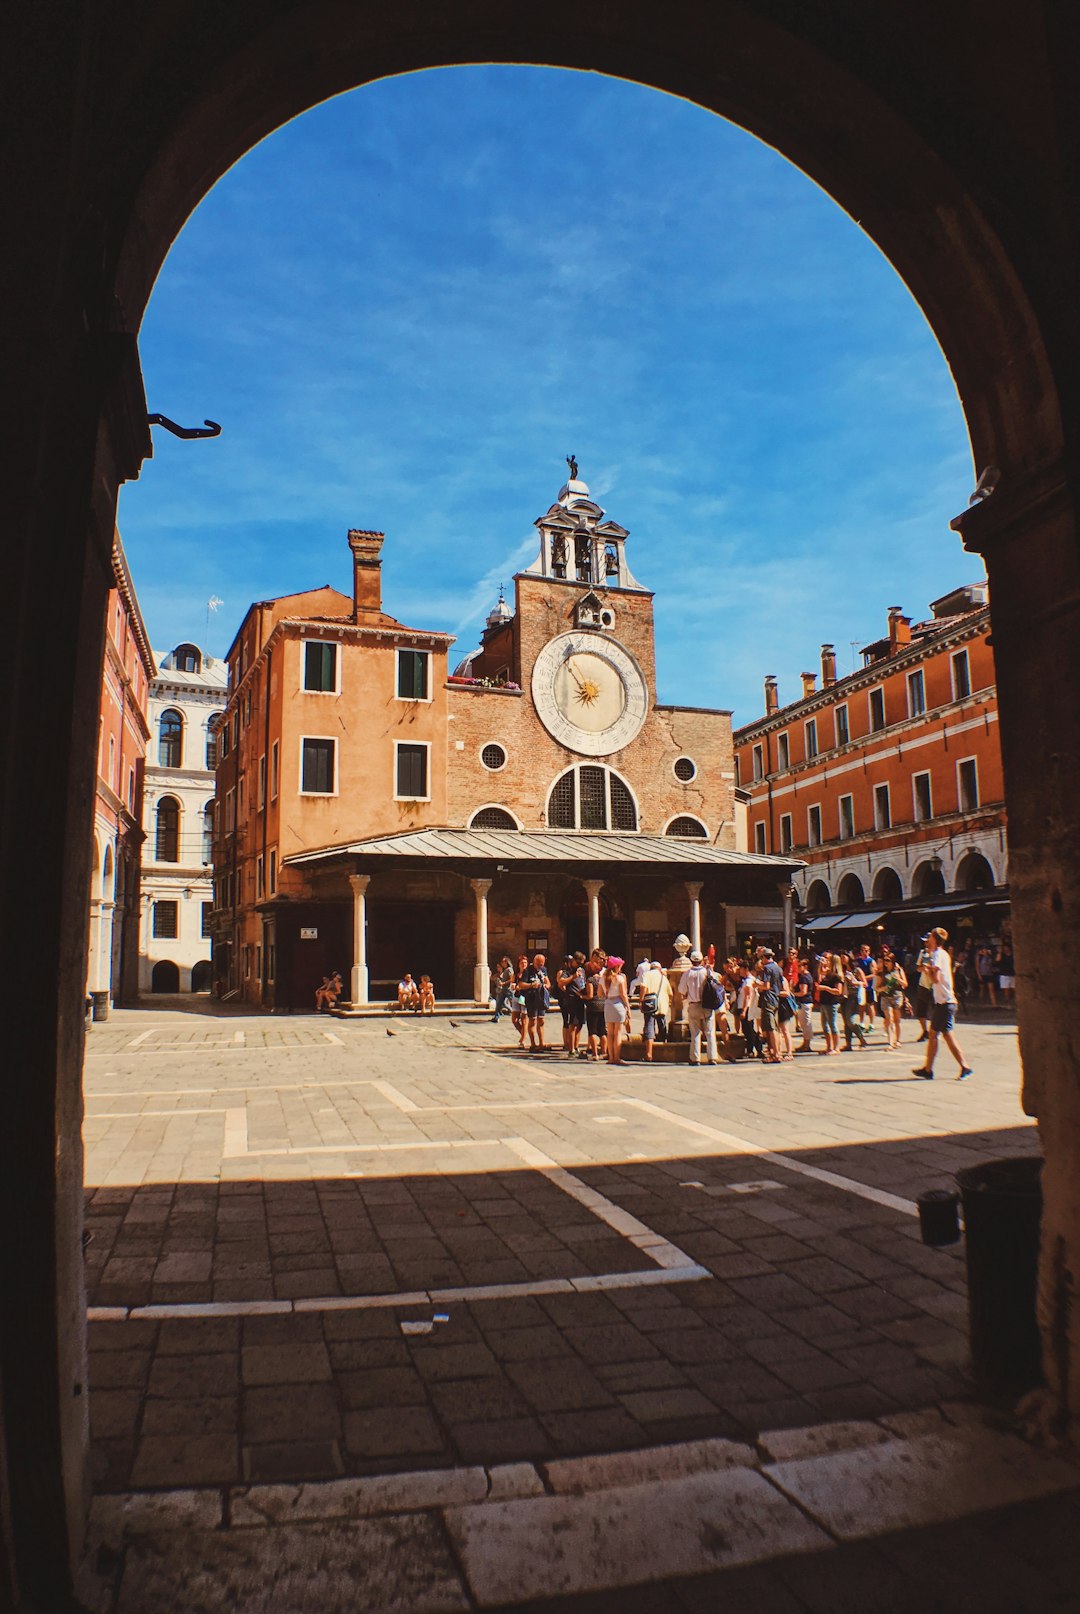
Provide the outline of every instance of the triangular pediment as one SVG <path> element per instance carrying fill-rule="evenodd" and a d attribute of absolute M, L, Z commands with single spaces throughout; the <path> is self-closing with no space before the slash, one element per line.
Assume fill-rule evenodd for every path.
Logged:
<path fill-rule="evenodd" d="M 601 536 L 624 539 L 629 536 L 629 531 L 617 523 L 609 520 L 599 525 L 596 529 L 597 534 Z"/>

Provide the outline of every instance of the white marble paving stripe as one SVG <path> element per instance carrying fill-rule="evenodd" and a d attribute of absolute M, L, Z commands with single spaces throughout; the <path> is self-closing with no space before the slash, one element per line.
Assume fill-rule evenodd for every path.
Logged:
<path fill-rule="evenodd" d="M 544 1176 L 621 1236 L 630 1240 L 659 1266 L 666 1269 L 687 1268 L 695 1265 L 687 1254 L 572 1173 L 559 1166 L 556 1162 L 524 1138 L 508 1138 L 503 1140 L 507 1147 L 526 1163 L 541 1171 Z"/>
<path fill-rule="evenodd" d="M 149 1029 L 135 1036 L 127 1045 L 128 1050 L 138 1047 L 148 1039 L 152 1038 L 155 1033 L 153 1029 Z"/>
<path fill-rule="evenodd" d="M 723 1144 L 735 1152 L 750 1154 L 769 1163 L 910 1216 L 918 1216 L 917 1203 L 786 1155 L 769 1150 L 761 1145 L 679 1115 L 675 1112 L 641 1099 L 627 1098 L 623 1102 L 663 1119 L 696 1135 L 706 1137 Z"/>
<path fill-rule="evenodd" d="M 587 1274 L 566 1278 L 353 1296 L 332 1296 L 273 1301 L 176 1302 L 133 1306 L 87 1307 L 87 1321 L 178 1320 L 202 1317 L 255 1316 L 274 1314 L 335 1312 L 339 1311 L 417 1307 L 455 1303 L 482 1303 L 486 1301 L 630 1288 L 709 1279 L 711 1272 L 684 1257 L 681 1265 L 664 1269 L 604 1274 Z"/>
<path fill-rule="evenodd" d="M 87 1121 L 102 1119 L 140 1119 L 147 1117 L 181 1118 L 189 1116 L 228 1114 L 222 1107 L 180 1107 L 172 1109 L 145 1109 L 134 1111 L 123 1111 L 117 1112 L 88 1110 L 85 1117 Z M 88 1095 L 88 1101 L 93 1099 L 94 1095 Z"/>
<path fill-rule="evenodd" d="M 246 1040 L 245 1031 L 241 1028 L 237 1028 L 234 1033 L 233 1038 L 233 1042 L 237 1044 L 244 1044 Z"/>
<path fill-rule="evenodd" d="M 222 1159 L 232 1159 L 245 1157 L 248 1152 L 248 1124 L 246 1107 L 238 1106 L 225 1111 L 224 1137 L 222 1148 Z"/>
<path fill-rule="evenodd" d="M 379 1080 L 371 1080 L 370 1085 L 398 1109 L 405 1113 L 416 1112 L 419 1107 L 390 1082 Z"/>
<path fill-rule="evenodd" d="M 502 1146 L 502 1139 L 476 1139 L 434 1140 L 418 1137 L 412 1141 L 377 1144 L 346 1141 L 337 1144 L 263 1148 L 246 1151 L 245 1158 L 254 1159 L 270 1156 L 299 1156 L 328 1154 L 333 1155 L 350 1153 L 377 1154 L 415 1151 L 485 1149 Z"/>
<path fill-rule="evenodd" d="M 323 1038 L 329 1043 L 339 1046 L 345 1046 L 343 1039 L 331 1032 L 323 1030 L 322 1034 Z"/>

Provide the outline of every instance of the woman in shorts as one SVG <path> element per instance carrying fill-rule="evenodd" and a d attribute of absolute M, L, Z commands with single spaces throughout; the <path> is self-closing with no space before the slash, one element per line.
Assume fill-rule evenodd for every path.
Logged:
<path fill-rule="evenodd" d="M 902 1016 L 907 984 L 907 976 L 902 966 L 889 947 L 883 944 L 880 956 L 875 966 L 875 976 L 878 1001 L 882 1011 L 887 1039 L 887 1052 L 900 1048 Z"/>
<path fill-rule="evenodd" d="M 600 978 L 607 1045 L 607 1063 L 612 1064 L 621 1064 L 621 1047 L 629 1019 L 629 1002 L 628 987 L 623 968 L 624 960 L 612 954 L 607 960 L 607 967 Z"/>

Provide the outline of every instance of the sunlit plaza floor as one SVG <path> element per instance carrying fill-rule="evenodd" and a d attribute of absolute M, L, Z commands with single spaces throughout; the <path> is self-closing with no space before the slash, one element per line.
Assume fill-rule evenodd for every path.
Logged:
<path fill-rule="evenodd" d="M 1056 1492 L 1054 1507 L 1073 1507 L 1068 1475 L 989 1484 L 952 1503 L 885 1505 L 891 1467 L 920 1450 L 930 1467 L 1027 1474 L 1028 1451 L 977 1405 L 968 1376 L 963 1245 L 930 1251 L 920 1241 L 914 1198 L 969 1163 L 1038 1149 L 1034 1125 L 1020 1112 L 1016 1029 L 1002 1020 L 959 1028 L 974 1076 L 961 1083 L 944 1048 L 932 1084 L 910 1074 L 920 1052 L 909 1022 L 901 1052 L 887 1053 L 879 1030 L 866 1051 L 787 1063 L 616 1068 L 519 1051 L 508 1024 L 217 1015 L 151 1007 L 116 1013 L 88 1035 L 85 1123 L 93 1442 L 99 1528 L 142 1541 L 166 1516 L 247 1563 L 252 1533 L 222 1548 L 221 1524 L 316 1530 L 324 1552 L 430 1560 L 427 1580 L 373 1590 L 364 1609 L 508 1606 L 539 1597 L 665 1580 L 674 1607 L 840 1608 L 848 1603 L 802 1600 L 775 1564 L 872 1550 L 856 1542 Z M 617 1549 L 605 1569 L 579 1549 L 557 1571 L 542 1543 L 586 1520 L 585 1495 L 616 1509 L 600 1527 Z M 165 1595 L 132 1547 L 120 1590 L 125 1610 Z M 744 1576 L 740 1602 L 693 1602 L 718 1572 Z M 720 1506 L 728 1523 L 677 1547 L 679 1522 Z M 660 1535 L 643 1559 L 634 1507 L 646 1505 Z M 854 1521 L 836 1516 L 838 1488 L 870 1499 Z M 1033 1601 L 979 1607 L 1063 1607 L 1050 1579 Z M 241 1599 L 239 1607 L 307 1607 Z M 131 1497 L 158 1492 L 156 1512 Z"/>

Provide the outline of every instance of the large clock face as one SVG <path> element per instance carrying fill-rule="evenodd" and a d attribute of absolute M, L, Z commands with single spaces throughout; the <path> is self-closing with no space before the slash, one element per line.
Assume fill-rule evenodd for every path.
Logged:
<path fill-rule="evenodd" d="M 623 748 L 637 736 L 647 713 L 648 699 L 644 677 L 634 658 L 617 642 L 600 633 L 577 631 L 560 635 L 544 646 L 533 665 L 532 696 L 539 716 L 552 737 L 573 751 L 590 756 L 608 755 Z"/>

